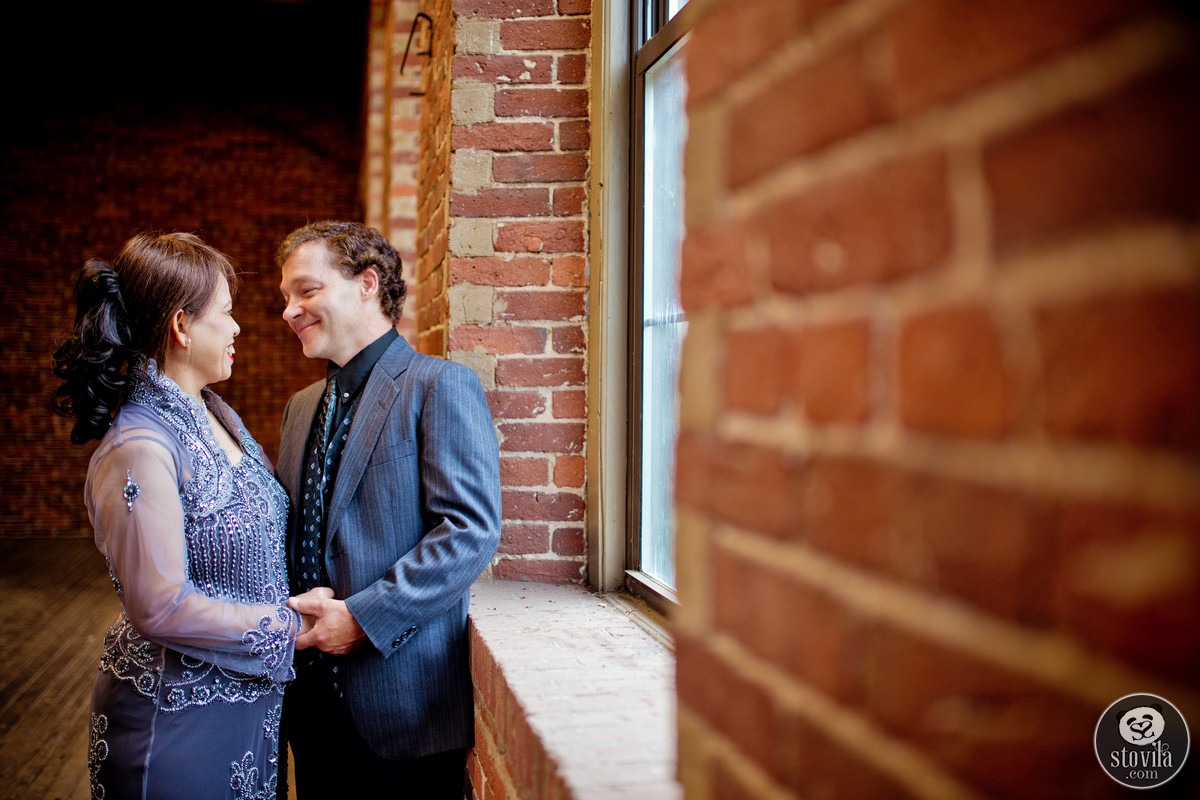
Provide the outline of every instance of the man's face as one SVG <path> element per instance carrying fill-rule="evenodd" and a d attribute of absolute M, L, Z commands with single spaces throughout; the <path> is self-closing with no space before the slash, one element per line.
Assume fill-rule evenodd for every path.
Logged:
<path fill-rule="evenodd" d="M 300 340 L 304 355 L 309 358 L 330 360 L 342 367 L 362 349 L 362 327 L 369 311 L 366 303 L 379 303 L 374 293 L 366 291 L 374 275 L 370 270 L 348 279 L 335 267 L 332 256 L 323 242 L 313 241 L 298 247 L 282 266 L 281 290 L 286 304 L 282 317 Z"/>

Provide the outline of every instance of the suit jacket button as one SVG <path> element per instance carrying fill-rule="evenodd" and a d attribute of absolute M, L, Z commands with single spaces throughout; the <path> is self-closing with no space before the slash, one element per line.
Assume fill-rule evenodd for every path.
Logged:
<path fill-rule="evenodd" d="M 402 643 L 402 639 L 398 638 L 394 640 L 393 641 L 391 645 L 393 649 L 398 648 Z"/>

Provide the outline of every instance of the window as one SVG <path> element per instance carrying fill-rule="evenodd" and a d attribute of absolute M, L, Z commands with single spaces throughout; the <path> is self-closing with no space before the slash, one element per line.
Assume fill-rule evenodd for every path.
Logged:
<path fill-rule="evenodd" d="M 679 301 L 680 248 L 683 237 L 683 160 L 687 129 L 685 57 L 686 18 L 679 14 L 687 0 L 635 0 L 632 23 L 631 130 L 629 325 L 630 361 L 628 407 L 629 432 L 627 577 L 629 589 L 659 608 L 675 601 L 674 536 L 674 458 L 678 429 L 678 366 L 687 323 Z"/>

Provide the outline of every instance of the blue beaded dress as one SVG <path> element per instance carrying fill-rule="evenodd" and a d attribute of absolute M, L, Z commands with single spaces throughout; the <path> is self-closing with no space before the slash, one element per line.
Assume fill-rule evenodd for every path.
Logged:
<path fill-rule="evenodd" d="M 277 781 L 279 719 L 284 686 L 293 677 L 292 658 L 300 618 L 287 607 L 288 585 L 284 556 L 287 498 L 263 453 L 235 413 L 212 392 L 204 389 L 205 404 L 240 443 L 242 455 L 235 465 L 217 441 L 202 404 L 156 370 L 154 360 L 143 360 L 131 371 L 131 391 L 93 455 L 85 484 L 85 499 L 99 550 L 105 555 L 122 612 L 106 637 L 92 696 L 88 761 L 93 798 L 155 800 L 174 798 L 275 798 Z"/>

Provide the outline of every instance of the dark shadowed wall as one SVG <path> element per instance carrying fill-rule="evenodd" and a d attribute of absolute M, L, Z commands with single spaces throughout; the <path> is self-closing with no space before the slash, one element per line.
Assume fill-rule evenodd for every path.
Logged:
<path fill-rule="evenodd" d="M 9 99 L 0 165 L 0 384 L 0 428 L 5 446 L 0 454 L 0 537 L 63 537 L 91 535 L 82 503 L 82 482 L 94 443 L 79 448 L 69 443 L 70 422 L 47 411 L 55 383 L 50 370 L 51 352 L 67 331 L 74 314 L 73 277 L 88 257 L 111 258 L 130 235 L 139 231 L 189 230 L 231 255 L 245 281 L 234 311 L 242 329 L 232 380 L 214 387 L 242 416 L 271 459 L 277 453 L 279 416 L 289 394 L 322 374 L 322 365 L 306 361 L 279 315 L 282 307 L 272 253 L 279 240 L 296 226 L 321 217 L 361 218 L 362 87 L 366 3 L 210 3 L 105 5 L 92 10 L 24 11 L 2 34 Z"/>

